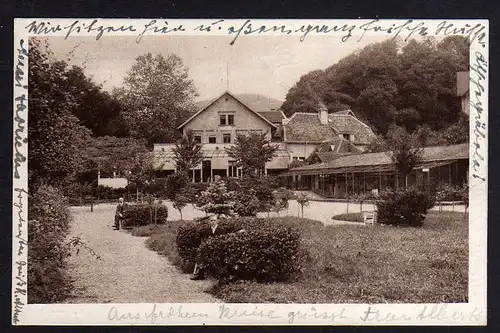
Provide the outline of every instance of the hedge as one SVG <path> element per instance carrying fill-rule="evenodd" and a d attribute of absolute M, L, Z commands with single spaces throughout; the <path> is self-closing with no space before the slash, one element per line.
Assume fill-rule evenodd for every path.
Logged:
<path fill-rule="evenodd" d="M 291 228 L 303 231 L 307 233 L 311 229 L 321 228 L 323 224 L 317 221 L 302 219 L 294 217 L 272 218 L 240 217 L 231 217 L 233 218 L 220 219 L 218 223 L 218 229 L 221 234 L 233 233 L 243 229 L 249 231 L 268 229 L 279 227 Z M 198 248 L 208 237 L 211 232 L 210 225 L 207 218 L 201 218 L 194 222 L 189 222 L 179 228 L 176 240 L 178 251 L 181 258 L 185 261 L 194 263 L 196 261 Z"/>
<path fill-rule="evenodd" d="M 42 304 L 60 302 L 68 296 L 71 290 L 71 280 L 66 270 L 66 260 L 70 255 L 70 249 L 65 243 L 65 239 L 68 233 L 70 218 L 66 200 L 60 191 L 48 185 L 41 185 L 29 199 L 28 204 L 28 302 Z"/>
<path fill-rule="evenodd" d="M 125 228 L 130 228 L 138 226 L 142 226 L 155 223 L 154 218 L 154 205 L 150 204 L 136 204 L 132 205 L 127 205 L 125 209 L 124 215 L 124 219 L 121 225 Z M 168 216 L 168 208 L 165 206 L 160 204 L 157 206 L 156 217 L 156 224 L 161 224 L 165 223 Z"/>
<path fill-rule="evenodd" d="M 296 230 L 279 226 L 273 227 L 265 227 L 259 230 L 246 230 L 242 232 L 231 233 L 211 238 L 203 242 L 198 250 L 197 262 L 202 264 L 206 273 L 222 281 L 231 279 L 254 280 L 258 282 L 283 281 L 288 279 L 301 268 L 298 262 L 300 247 L 300 233 Z"/>

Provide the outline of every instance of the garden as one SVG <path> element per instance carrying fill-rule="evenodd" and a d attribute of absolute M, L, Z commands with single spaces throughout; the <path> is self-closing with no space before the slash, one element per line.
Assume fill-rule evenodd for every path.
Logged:
<path fill-rule="evenodd" d="M 227 302 L 319 303 L 448 302 L 468 302 L 468 220 L 465 213 L 428 211 L 435 199 L 417 190 L 387 193 L 377 204 L 381 223 L 373 226 L 337 225 L 324 225 L 320 222 L 296 216 L 260 217 L 247 213 L 247 208 L 240 210 L 234 194 L 223 180 L 217 180 L 198 196 L 196 205 L 207 213 L 207 217 L 189 221 L 182 220 L 136 226 L 131 231 L 134 236 L 148 237 L 146 244 L 150 249 L 168 257 L 184 274 L 192 274 L 195 263 L 203 266 L 206 273 L 214 283 L 208 292 Z M 219 236 L 210 237 L 210 216 L 218 217 Z"/>

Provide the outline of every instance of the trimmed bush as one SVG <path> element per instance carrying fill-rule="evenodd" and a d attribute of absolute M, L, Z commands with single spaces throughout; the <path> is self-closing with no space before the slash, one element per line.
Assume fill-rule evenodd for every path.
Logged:
<path fill-rule="evenodd" d="M 29 199 L 28 224 L 28 303 L 54 303 L 65 299 L 71 291 L 71 283 L 70 278 L 66 271 L 66 260 L 70 255 L 70 249 L 65 244 L 65 239 L 68 233 L 69 224 L 71 217 L 66 205 L 66 200 L 62 195 L 60 191 L 50 186 L 42 185 Z"/>
<path fill-rule="evenodd" d="M 383 191 L 380 195 L 379 200 L 377 200 L 378 220 L 379 223 L 383 224 L 399 226 L 413 226 L 418 227 L 422 226 L 424 220 L 428 210 L 434 206 L 435 198 L 424 192 L 414 189 L 409 189 L 405 191 L 400 190 L 394 191 Z"/>
<path fill-rule="evenodd" d="M 271 218 L 241 217 L 233 217 L 225 219 L 220 219 L 217 227 L 220 234 L 234 233 L 242 229 L 249 231 L 260 230 L 278 227 L 292 228 L 304 232 L 308 233 L 312 230 L 324 227 L 322 223 L 318 221 L 311 220 L 295 217 Z M 176 239 L 177 246 L 179 254 L 185 261 L 195 262 L 199 246 L 208 238 L 211 233 L 210 225 L 207 218 L 202 218 L 195 222 L 190 222 L 182 225 L 179 229 Z"/>
<path fill-rule="evenodd" d="M 262 229 L 231 233 L 211 238 L 203 242 L 198 250 L 198 261 L 204 266 L 206 273 L 221 280 L 239 279 L 244 280 L 255 280 L 259 282 L 281 281 L 289 279 L 294 273 L 300 270 L 300 265 L 298 261 L 300 249 L 300 233 L 292 228 L 278 227 L 268 227 Z"/>
<path fill-rule="evenodd" d="M 150 204 L 139 204 L 135 205 L 127 205 L 125 209 L 123 222 L 122 227 L 128 228 L 147 225 L 151 224 L 155 224 L 154 217 L 154 205 Z M 156 218 L 156 224 L 161 224 L 165 223 L 168 216 L 168 209 L 166 206 L 159 204 L 157 207 Z"/>

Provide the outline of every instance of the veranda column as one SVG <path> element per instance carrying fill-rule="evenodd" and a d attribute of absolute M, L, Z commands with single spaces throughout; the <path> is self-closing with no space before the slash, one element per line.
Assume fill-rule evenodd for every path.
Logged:
<path fill-rule="evenodd" d="M 363 172 L 363 193 L 366 193 L 366 172 Z"/>
<path fill-rule="evenodd" d="M 347 185 L 348 181 L 348 175 L 346 171 L 345 176 L 345 193 L 347 198 L 348 192 L 348 183 Z"/>
<path fill-rule="evenodd" d="M 352 172 L 352 191 L 353 195 L 355 191 L 355 185 L 354 172 Z"/>

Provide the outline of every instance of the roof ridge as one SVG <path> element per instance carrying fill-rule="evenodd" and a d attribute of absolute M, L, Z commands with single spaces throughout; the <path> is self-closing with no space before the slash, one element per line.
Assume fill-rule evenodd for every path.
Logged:
<path fill-rule="evenodd" d="M 269 124 L 274 127 L 277 127 L 272 122 L 267 119 L 258 112 L 251 108 L 232 93 L 228 90 L 226 90 L 216 98 L 210 102 L 210 103 L 194 114 L 185 121 L 180 125 L 176 129 L 180 129 L 183 127 L 193 119 L 207 109 L 218 100 L 227 94 L 229 95 L 235 100 L 241 104 L 246 108 L 258 116 Z"/>

